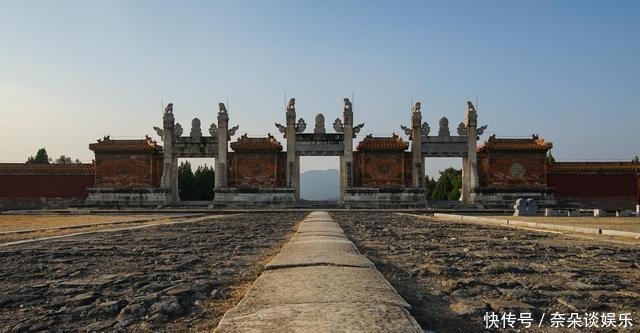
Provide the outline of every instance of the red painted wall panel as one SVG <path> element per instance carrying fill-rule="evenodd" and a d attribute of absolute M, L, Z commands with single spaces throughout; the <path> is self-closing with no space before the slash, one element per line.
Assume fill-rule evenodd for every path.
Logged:
<path fill-rule="evenodd" d="M 0 197 L 21 198 L 60 197 L 64 198 L 83 197 L 87 197 L 87 188 L 94 187 L 94 175 L 0 175 Z"/>
<path fill-rule="evenodd" d="M 638 176 L 631 174 L 548 174 L 548 186 L 556 188 L 556 192 L 559 197 L 602 197 L 606 196 L 638 198 Z"/>

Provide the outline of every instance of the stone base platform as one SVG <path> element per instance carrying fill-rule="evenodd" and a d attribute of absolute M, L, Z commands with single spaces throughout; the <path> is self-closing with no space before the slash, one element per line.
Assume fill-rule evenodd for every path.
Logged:
<path fill-rule="evenodd" d="M 287 207 L 294 207 L 296 203 L 294 190 L 290 188 L 216 188 L 214 191 L 214 207 L 243 208 L 268 207 L 280 208 Z"/>
<path fill-rule="evenodd" d="M 512 208 L 518 198 L 530 198 L 534 199 L 539 207 L 545 207 L 554 206 L 557 204 L 552 188 L 543 188 L 536 190 L 521 188 L 484 188 L 482 189 L 477 189 L 472 194 L 475 202 L 479 203 L 488 208 L 496 207 L 507 208 Z"/>
<path fill-rule="evenodd" d="M 368 259 L 362 255 L 344 233 L 341 227 L 325 212 L 312 212 L 300 225 L 296 234 L 271 261 L 240 302 L 225 314 L 214 332 L 314 332 L 424 332 L 409 312 L 410 307 Z"/>
<path fill-rule="evenodd" d="M 426 203 L 425 192 L 424 188 L 393 188 L 389 189 L 381 188 L 359 187 L 352 187 L 345 190 L 343 205 L 346 208 L 426 208 Z"/>
<path fill-rule="evenodd" d="M 171 202 L 171 194 L 169 189 L 153 187 L 137 187 L 133 188 L 105 187 L 95 187 L 88 189 L 89 194 L 85 202 L 86 205 L 101 206 L 153 206 L 161 204 L 166 204 Z"/>

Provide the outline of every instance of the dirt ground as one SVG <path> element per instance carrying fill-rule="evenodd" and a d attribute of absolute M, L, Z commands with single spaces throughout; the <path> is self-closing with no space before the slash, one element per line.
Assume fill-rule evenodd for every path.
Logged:
<path fill-rule="evenodd" d="M 512 219 L 522 221 L 562 225 L 585 227 L 626 231 L 635 232 L 640 232 L 640 218 L 636 217 L 553 217 L 535 216 L 531 217 L 521 216 L 516 217 L 510 216 L 489 216 L 489 218 L 506 219 Z"/>
<path fill-rule="evenodd" d="M 304 213 L 280 213 L 276 214 L 246 214 L 184 224 L 157 226 L 135 230 L 94 234 L 0 248 L 0 332 L 39 332 L 44 331 L 99 332 L 103 331 L 140 332 L 170 332 L 209 331 L 216 326 L 221 317 L 243 294 L 244 290 L 261 272 L 266 259 L 275 253 L 293 231 L 295 223 L 303 218 Z"/>
<path fill-rule="evenodd" d="M 48 228 L 71 226 L 87 224 L 92 224 L 127 221 L 160 217 L 159 215 L 24 215 L 2 214 L 0 217 L 0 232 L 31 229 Z"/>
<path fill-rule="evenodd" d="M 499 315 L 512 313 L 519 318 L 522 313 L 531 313 L 534 320 L 531 328 L 516 325 L 506 330 L 501 322 L 499 331 L 543 332 L 572 331 L 587 331 L 565 328 L 553 328 L 550 319 L 554 312 L 562 314 L 578 313 L 582 319 L 593 313 L 631 313 L 634 326 L 628 332 L 637 332 L 640 325 L 640 246 L 573 238 L 556 234 L 455 222 L 445 223 L 394 214 L 393 213 L 331 213 L 363 254 L 371 259 L 397 290 L 413 307 L 412 312 L 423 328 L 439 332 L 485 332 L 485 314 L 492 311 Z M 589 331 L 598 331 L 602 328 L 593 328 Z"/>

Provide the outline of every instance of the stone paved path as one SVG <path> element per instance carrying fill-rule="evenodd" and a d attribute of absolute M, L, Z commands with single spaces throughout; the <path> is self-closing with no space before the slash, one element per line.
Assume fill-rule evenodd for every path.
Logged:
<path fill-rule="evenodd" d="M 368 259 L 359 253 L 353 243 L 347 239 L 341 227 L 325 212 L 312 212 L 300 225 L 296 234 L 273 259 L 259 278 L 255 281 L 246 295 L 233 309 L 226 313 L 214 332 L 423 332 L 409 312 L 409 306 Z"/>

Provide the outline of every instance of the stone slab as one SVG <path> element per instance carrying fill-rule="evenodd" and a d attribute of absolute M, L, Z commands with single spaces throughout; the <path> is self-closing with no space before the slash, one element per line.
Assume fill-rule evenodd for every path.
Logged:
<path fill-rule="evenodd" d="M 267 269 L 282 267 L 307 266 L 314 265 L 332 265 L 362 267 L 375 267 L 366 257 L 361 255 L 350 241 L 346 240 L 333 240 L 320 240 L 310 241 L 290 242 L 282 249 L 280 253 L 273 258 L 271 262 L 266 265 Z"/>
<path fill-rule="evenodd" d="M 339 242 L 343 242 L 347 243 L 352 244 L 350 240 L 349 240 L 343 235 L 313 235 L 313 233 L 306 233 L 297 235 L 290 239 L 289 243 L 304 242 L 324 241 Z"/>
<path fill-rule="evenodd" d="M 243 299 L 232 309 L 225 314 L 214 332 L 399 332 L 424 332 L 408 311 L 410 307 L 368 259 L 362 255 L 344 233 L 341 227 L 324 212 L 313 212 L 301 223 L 296 234 L 267 265 L 265 270 L 252 285 Z"/>
<path fill-rule="evenodd" d="M 333 222 L 317 222 L 315 223 L 303 223 L 299 226 L 297 231 L 298 233 L 323 231 L 324 232 L 334 232 L 338 233 L 343 232 L 342 228 L 337 223 Z"/>
<path fill-rule="evenodd" d="M 299 237 L 318 236 L 323 236 L 336 237 L 347 238 L 343 231 L 340 228 L 339 232 L 338 230 L 323 231 L 322 230 L 318 231 L 313 231 L 299 232 L 292 238 L 295 239 Z"/>
<path fill-rule="evenodd" d="M 237 306 L 256 308 L 267 306 L 286 304 L 321 303 L 365 303 L 388 304 L 409 308 L 409 304 L 404 301 L 382 275 L 377 270 L 369 268 L 360 268 L 336 266 L 313 266 L 307 267 L 285 268 L 265 271 L 253 284 L 250 291 Z"/>
<path fill-rule="evenodd" d="M 329 332 L 367 332 L 371 333 L 378 332 L 424 332 L 405 308 L 384 304 L 330 303 L 332 304 L 288 304 L 259 309 L 254 311 L 247 311 L 248 309 L 235 308 L 228 312 L 223 320 L 214 332 L 261 332 L 265 333 L 296 332 L 304 333 Z"/>

